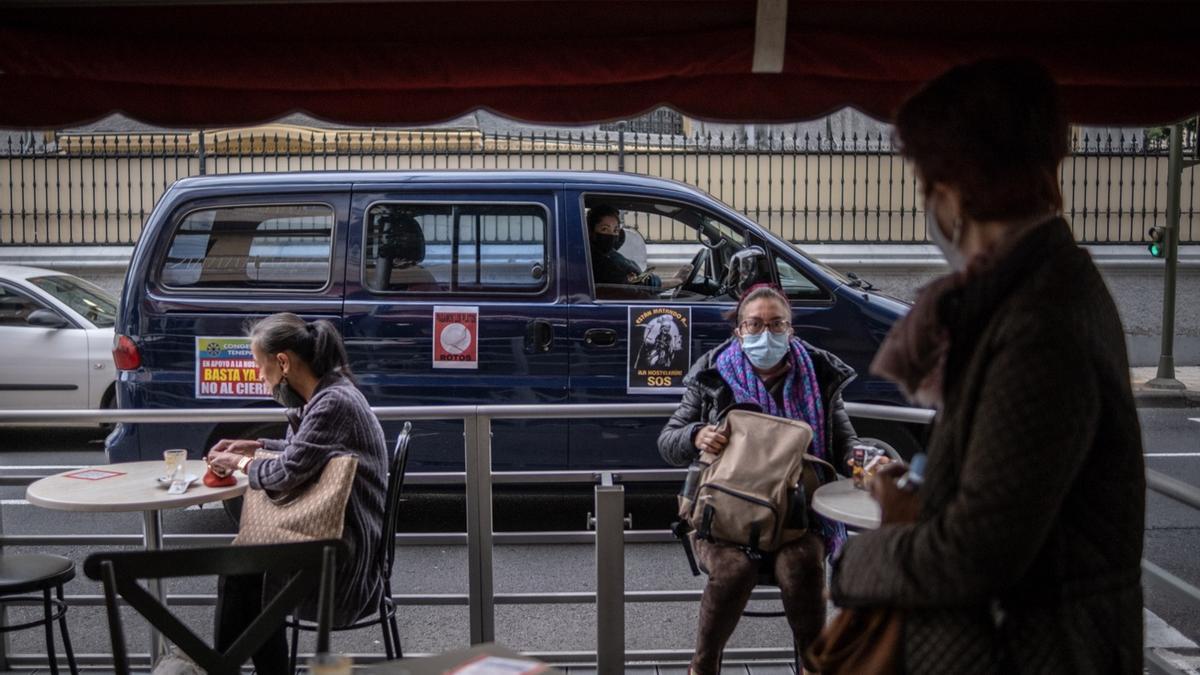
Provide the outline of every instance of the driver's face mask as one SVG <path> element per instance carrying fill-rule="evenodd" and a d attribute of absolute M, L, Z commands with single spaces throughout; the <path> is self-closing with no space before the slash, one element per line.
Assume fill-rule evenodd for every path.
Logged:
<path fill-rule="evenodd" d="M 616 249 L 618 236 L 617 234 L 601 234 L 597 233 L 592 235 L 592 247 L 599 253 L 606 253 Z"/>
<path fill-rule="evenodd" d="M 614 235 L 595 233 L 592 237 L 592 243 L 597 252 L 602 254 L 606 254 L 618 248 L 623 243 L 624 235 L 623 231 L 619 234 Z"/>

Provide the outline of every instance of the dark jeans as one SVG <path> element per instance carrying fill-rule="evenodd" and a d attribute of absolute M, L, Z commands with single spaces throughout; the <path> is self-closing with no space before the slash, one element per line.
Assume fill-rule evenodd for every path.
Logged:
<path fill-rule="evenodd" d="M 690 666 L 694 672 L 703 675 L 718 673 L 723 650 L 738 622 L 759 579 L 760 562 L 750 559 L 742 550 L 730 545 L 693 538 L 694 550 L 704 568 L 708 570 L 708 580 L 701 599 L 696 649 Z M 773 554 L 773 570 L 782 596 L 783 606 L 795 640 L 802 653 L 819 634 L 825 622 L 826 604 L 822 596 L 824 585 L 824 545 L 815 533 L 809 532 L 803 538 L 783 546 Z"/>
<path fill-rule="evenodd" d="M 221 577 L 219 582 L 215 632 L 216 649 L 223 652 L 229 648 L 244 631 L 261 613 L 263 608 L 264 575 L 231 576 Z M 256 671 L 260 675 L 288 675 L 288 648 L 284 626 L 282 621 L 252 658 Z"/>

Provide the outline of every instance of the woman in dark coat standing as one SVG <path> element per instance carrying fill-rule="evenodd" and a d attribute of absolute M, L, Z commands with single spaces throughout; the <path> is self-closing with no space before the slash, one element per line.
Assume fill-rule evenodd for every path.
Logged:
<path fill-rule="evenodd" d="M 785 296 L 773 287 L 762 285 L 750 289 L 738 304 L 735 337 L 700 357 L 685 378 L 685 396 L 658 438 L 660 454 L 671 465 L 684 466 L 695 460 L 701 451 L 718 454 L 729 441 L 717 430 L 722 412 L 733 403 L 756 403 L 767 413 L 807 422 L 814 430 L 812 454 L 838 467 L 845 467 L 845 459 L 857 439 L 841 398 L 841 391 L 855 376 L 854 371 L 838 358 L 795 337 L 791 327 L 791 308 Z M 692 673 L 718 673 L 721 653 L 740 618 L 758 578 L 760 562 L 733 545 L 693 537 L 695 552 L 709 574 L 701 602 L 696 649 L 691 665 Z M 773 553 L 775 575 L 781 591 L 784 608 L 797 643 L 802 649 L 814 639 L 824 625 L 826 604 L 823 598 L 825 553 L 833 554 L 847 538 L 844 526 L 811 513 L 816 526 L 802 538 L 785 545 Z"/>
<path fill-rule="evenodd" d="M 892 471 L 873 485 L 882 506 L 884 526 L 852 539 L 836 562 L 830 587 L 834 603 L 844 607 L 894 607 L 904 611 L 901 669 L 910 673 L 1141 673 L 1143 623 L 1140 577 L 1145 491 L 1141 436 L 1131 391 L 1123 330 L 1113 301 L 1089 254 L 1076 244 L 1063 218 L 1056 168 L 1067 152 L 1068 130 L 1059 110 L 1055 85 L 1044 70 L 1031 63 L 996 60 L 955 68 L 927 85 L 903 106 L 896 117 L 898 137 L 923 186 L 930 238 L 943 250 L 954 271 L 923 289 L 915 306 L 886 339 L 871 370 L 899 382 L 918 402 L 939 408 L 929 445 L 925 484 L 917 494 L 897 489 Z"/>

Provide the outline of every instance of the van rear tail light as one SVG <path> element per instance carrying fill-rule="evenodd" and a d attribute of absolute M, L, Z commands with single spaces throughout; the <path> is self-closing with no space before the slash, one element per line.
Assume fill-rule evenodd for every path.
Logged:
<path fill-rule="evenodd" d="M 141 366 L 141 358 L 139 350 L 133 340 L 127 336 L 121 335 L 115 335 L 112 353 L 116 367 L 120 370 L 135 370 Z"/>

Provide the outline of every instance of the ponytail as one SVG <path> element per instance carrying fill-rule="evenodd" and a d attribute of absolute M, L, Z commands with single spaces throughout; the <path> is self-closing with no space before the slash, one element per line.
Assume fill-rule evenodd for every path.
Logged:
<path fill-rule="evenodd" d="M 260 349 L 269 354 L 276 354 L 290 350 L 306 363 L 318 380 L 329 373 L 336 371 L 347 377 L 351 377 L 348 358 L 342 339 L 335 326 L 325 319 L 309 323 L 293 313 L 278 313 L 257 321 L 249 326 L 247 334 Z"/>
<path fill-rule="evenodd" d="M 342 338 L 334 325 L 329 320 L 319 320 L 308 325 L 308 329 L 313 338 L 313 358 L 308 362 L 315 375 L 319 378 L 332 371 L 340 371 L 343 375 L 350 376 L 349 362 Z"/>

